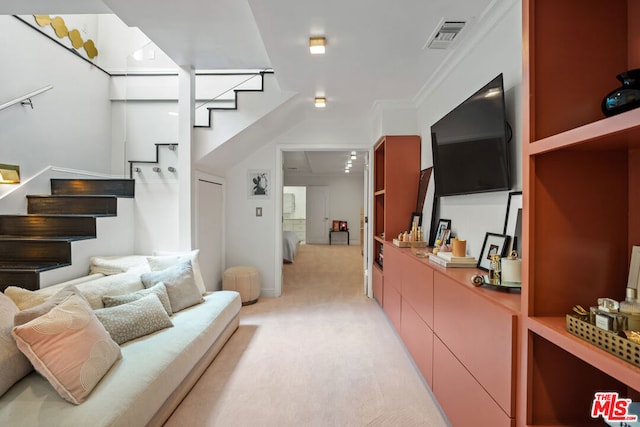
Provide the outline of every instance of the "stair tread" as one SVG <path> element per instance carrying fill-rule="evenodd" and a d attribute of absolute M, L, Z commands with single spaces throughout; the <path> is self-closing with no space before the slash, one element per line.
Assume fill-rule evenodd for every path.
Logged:
<path fill-rule="evenodd" d="M 16 241 L 14 240 L 23 241 L 27 240 L 36 241 L 72 241 L 93 239 L 97 238 L 95 236 L 79 235 L 57 236 L 33 235 L 24 235 L 4 234 L 0 234 L 0 241 Z"/>
<path fill-rule="evenodd" d="M 21 262 L 14 261 L 6 262 L 0 261 L 0 271 L 43 271 L 57 268 L 70 265 L 69 263 L 45 262 L 27 262 L 29 261 Z"/>

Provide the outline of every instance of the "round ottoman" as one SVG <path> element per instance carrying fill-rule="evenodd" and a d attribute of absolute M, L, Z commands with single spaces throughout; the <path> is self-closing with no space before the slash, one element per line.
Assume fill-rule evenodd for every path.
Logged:
<path fill-rule="evenodd" d="M 258 271 L 256 268 L 249 266 L 234 266 L 225 270 L 223 274 L 223 290 L 230 290 L 239 292 L 241 297 L 242 305 L 247 305 L 256 303 L 260 295 L 261 287 Z"/>

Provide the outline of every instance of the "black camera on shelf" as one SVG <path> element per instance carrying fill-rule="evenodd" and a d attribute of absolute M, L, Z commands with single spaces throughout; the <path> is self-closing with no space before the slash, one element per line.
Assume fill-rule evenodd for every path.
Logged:
<path fill-rule="evenodd" d="M 601 106 L 603 113 L 607 116 L 611 116 L 634 109 L 640 106 L 640 69 L 634 69 L 619 74 L 615 77 L 622 83 L 622 86 L 608 94 L 603 100 Z"/>

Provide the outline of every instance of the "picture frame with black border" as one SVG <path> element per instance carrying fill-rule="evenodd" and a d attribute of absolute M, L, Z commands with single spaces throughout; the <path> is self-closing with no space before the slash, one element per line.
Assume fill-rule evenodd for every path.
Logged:
<path fill-rule="evenodd" d="M 496 254 L 500 255 L 501 257 L 505 256 L 510 240 L 510 236 L 509 235 L 486 232 L 480 255 L 478 258 L 477 268 L 485 271 L 489 271 L 491 261 L 490 256 Z"/>
<path fill-rule="evenodd" d="M 444 230 L 451 230 L 451 220 L 449 219 L 442 219 L 442 218 L 438 220 L 436 229 L 434 234 L 434 238 L 432 242 L 430 242 L 430 246 L 434 246 L 436 241 L 438 240 L 442 240 L 442 235 L 443 237 Z"/>
<path fill-rule="evenodd" d="M 271 190 L 270 174 L 270 170 L 248 170 L 248 176 L 247 183 L 248 197 L 252 199 L 269 199 Z"/>
<path fill-rule="evenodd" d="M 511 253 L 514 249 L 518 254 L 522 254 L 522 216 L 523 198 L 522 191 L 509 192 L 503 234 L 507 235 L 511 237 L 510 245 L 506 252 L 507 253 Z"/>

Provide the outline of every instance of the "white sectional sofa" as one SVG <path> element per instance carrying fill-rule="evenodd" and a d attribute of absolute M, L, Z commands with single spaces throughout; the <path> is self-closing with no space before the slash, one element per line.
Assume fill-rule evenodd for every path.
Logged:
<path fill-rule="evenodd" d="M 64 399 L 44 376 L 34 371 L 18 381 L 0 397 L 0 425 L 11 426 L 132 426 L 161 425 L 170 415 L 238 327 L 241 302 L 239 294 L 231 291 L 204 292 L 202 302 L 181 310 L 169 317 L 174 326 L 120 344 L 121 358 L 115 362 L 82 403 L 74 404 Z M 37 291 L 26 297 L 50 297 L 72 283 L 95 311 L 103 307 L 102 295 L 123 295 L 145 289 L 140 270 L 131 269 L 127 272 L 108 275 L 99 273 Z M 8 289 L 5 293 L 20 303 L 20 295 L 27 291 L 12 290 L 19 296 L 11 295 Z"/>

